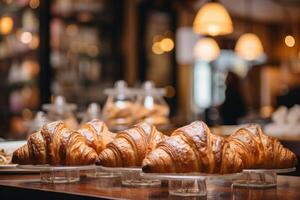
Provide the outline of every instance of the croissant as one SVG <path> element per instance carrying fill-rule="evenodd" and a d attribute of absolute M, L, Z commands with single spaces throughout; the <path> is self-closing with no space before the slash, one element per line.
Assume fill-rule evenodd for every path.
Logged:
<path fill-rule="evenodd" d="M 94 164 L 96 160 L 98 155 L 94 149 L 88 146 L 85 137 L 80 134 L 72 134 L 69 139 L 68 144 L 68 148 L 66 148 L 66 160 L 65 164 L 68 165 L 83 165 Z"/>
<path fill-rule="evenodd" d="M 94 149 L 97 153 L 98 154 L 105 148 L 108 143 L 109 143 L 114 139 L 115 135 L 114 133 L 110 132 L 104 122 L 97 119 L 95 119 L 83 125 L 81 129 L 78 130 L 78 132 L 86 138 L 87 142 L 88 145 Z"/>
<path fill-rule="evenodd" d="M 223 173 L 237 172 L 243 169 L 257 169 L 288 168 L 293 167 L 297 164 L 297 159 L 295 154 L 286 148 L 284 148 L 278 140 L 272 137 L 263 134 L 261 127 L 258 125 L 252 124 L 244 128 L 238 130 L 227 138 L 227 142 L 224 146 L 223 151 L 221 171 Z"/>
<path fill-rule="evenodd" d="M 84 165 L 94 163 L 96 158 L 97 158 L 97 154 L 95 150 L 87 145 L 86 139 L 79 133 L 75 131 L 71 130 L 67 128 L 65 123 L 61 121 L 57 121 L 44 125 L 41 130 L 29 136 L 27 143 L 23 146 L 18 149 L 13 153 L 12 162 L 20 164 L 36 164 L 67 165 Z M 74 142 L 76 139 L 77 143 Z"/>
<path fill-rule="evenodd" d="M 100 153 L 96 162 L 97 166 L 98 165 L 113 167 L 120 167 L 141 166 L 142 161 L 147 153 L 154 149 L 159 142 L 163 140 L 164 135 L 160 132 L 152 125 L 143 122 L 134 126 L 133 128 L 125 130 L 117 134 L 117 135 L 113 141 L 107 145 L 107 147 Z"/>
<path fill-rule="evenodd" d="M 147 155 L 143 161 L 142 168 L 144 172 L 184 173 L 187 172 L 222 173 L 233 173 L 242 171 L 243 169 L 272 168 L 286 168 L 295 166 L 297 160 L 295 154 L 281 145 L 279 141 L 263 134 L 261 128 L 257 125 L 251 125 L 246 128 L 240 129 L 226 139 L 211 133 L 204 122 L 196 121 L 184 127 L 180 128 L 173 132 L 171 137 L 158 144 L 156 148 Z"/>
<path fill-rule="evenodd" d="M 222 151 L 225 142 L 223 138 L 219 136 L 212 134 L 207 126 L 204 122 L 197 121 L 185 126 L 180 128 L 174 131 L 170 137 L 166 139 L 162 142 L 157 145 L 156 149 L 152 151 L 148 154 L 144 160 L 142 165 L 143 171 L 148 172 L 182 172 L 180 173 L 189 172 L 199 172 L 214 173 L 220 171 Z"/>

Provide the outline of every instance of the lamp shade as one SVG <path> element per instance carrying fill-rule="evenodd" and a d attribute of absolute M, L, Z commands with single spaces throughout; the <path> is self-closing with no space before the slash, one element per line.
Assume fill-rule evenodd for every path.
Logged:
<path fill-rule="evenodd" d="M 219 3 L 214 2 L 210 2 L 205 4 L 204 4 L 197 13 L 193 23 L 193 30 L 195 33 L 214 36 L 220 35 L 224 35 L 229 34 L 233 32 L 233 26 L 232 21 L 229 14 L 225 8 Z"/>
<path fill-rule="evenodd" d="M 241 36 L 240 37 L 237 42 L 235 48 L 235 52 L 242 58 L 246 60 L 255 60 L 260 56 L 263 54 L 263 46 L 258 36 L 252 33 L 246 33 Z"/>
<path fill-rule="evenodd" d="M 215 59 L 219 56 L 220 52 L 219 46 L 215 40 L 211 38 L 201 38 L 196 44 L 194 47 L 194 56 L 196 59 L 200 59 L 206 61 L 211 61 Z"/>

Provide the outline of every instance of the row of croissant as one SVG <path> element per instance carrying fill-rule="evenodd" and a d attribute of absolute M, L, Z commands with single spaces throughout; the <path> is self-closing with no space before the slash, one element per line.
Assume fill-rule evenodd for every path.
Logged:
<path fill-rule="evenodd" d="M 62 165 L 82 165 L 95 164 L 110 167 L 132 167 L 130 166 L 142 167 L 144 172 L 155 172 L 174 173 L 193 172 L 216 173 L 230 173 L 239 172 L 244 169 L 283 168 L 295 167 L 297 159 L 294 153 L 282 146 L 278 140 L 268 136 L 263 133 L 259 125 L 254 124 L 238 130 L 226 138 L 212 134 L 206 124 L 200 121 L 196 121 L 183 127 L 179 128 L 172 133 L 170 137 L 164 135 L 155 128 L 155 126 L 145 123 L 141 123 L 137 124 L 131 128 L 120 132 L 116 134 L 109 131 L 107 127 L 102 121 L 96 119 L 85 124 L 79 130 L 75 131 L 68 128 L 64 122 L 58 121 L 44 125 L 41 130 L 29 136 L 27 143 L 14 152 L 12 162 L 20 164 L 39 164 Z"/>

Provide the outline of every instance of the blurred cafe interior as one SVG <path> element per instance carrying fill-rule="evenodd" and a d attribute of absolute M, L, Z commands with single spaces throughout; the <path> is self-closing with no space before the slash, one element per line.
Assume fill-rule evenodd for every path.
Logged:
<path fill-rule="evenodd" d="M 70 128 L 77 129 L 82 124 L 94 118 L 98 118 L 104 121 L 113 132 L 123 130 L 142 120 L 156 125 L 157 129 L 167 134 L 176 128 L 197 120 L 203 120 L 216 134 L 228 135 L 241 126 L 251 123 L 260 124 L 265 134 L 278 138 L 282 144 L 295 152 L 299 158 L 300 152 L 300 0 L 221 0 L 217 1 L 197 0 L 11 0 L 0 0 L 0 141 L 23 140 L 46 123 L 58 120 L 64 120 Z"/>
<path fill-rule="evenodd" d="M 36 0 L 2 0 L 0 14 L 0 75 L 1 79 L 0 114 L 0 137 L 7 139 L 24 139 L 28 134 L 31 124 L 39 111 L 44 111 L 39 116 L 49 117 L 50 112 L 44 104 L 52 104 L 57 96 L 61 96 L 65 102 L 74 105 L 72 112 L 79 124 L 91 103 L 96 103 L 100 117 L 105 118 L 105 108 L 109 94 L 105 93 L 105 89 L 113 88 L 117 81 L 122 80 L 129 90 L 143 89 L 144 82 L 151 81 L 153 88 L 162 88 L 161 98 L 166 104 L 168 109 L 164 112 L 174 127 L 198 119 L 204 120 L 209 126 L 232 125 L 256 122 L 265 125 L 274 122 L 273 116 L 278 112 L 279 123 L 284 121 L 283 116 L 290 114 L 297 126 L 288 128 L 280 127 L 276 131 L 271 127 L 270 134 L 281 136 L 300 136 L 299 114 L 300 92 L 300 49 L 299 45 L 300 33 L 300 2 L 296 0 L 222 0 L 219 4 L 203 6 L 207 2 L 203 0 L 174 1 L 162 0 L 134 0 L 122 1 L 118 0 L 84 1 L 56 0 L 51 2 Z M 132 94 L 132 102 L 136 101 L 138 95 Z M 217 21 L 211 20 L 215 14 Z"/>

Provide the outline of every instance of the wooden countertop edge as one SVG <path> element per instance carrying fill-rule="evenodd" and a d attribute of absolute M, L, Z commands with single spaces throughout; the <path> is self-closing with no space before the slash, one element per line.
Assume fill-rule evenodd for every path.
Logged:
<path fill-rule="evenodd" d="M 60 191 L 48 189 L 40 188 L 29 188 L 24 186 L 16 185 L 8 185 L 4 183 L 8 181 L 4 181 L 0 180 L 0 189 L 3 188 L 15 188 L 19 189 L 35 191 L 35 190 L 43 192 L 48 192 L 60 194 L 64 194 L 69 195 L 76 196 L 84 198 L 88 197 L 98 199 L 118 200 L 122 200 L 122 198 L 108 197 L 110 196 L 93 195 L 94 194 L 84 193 L 74 192 Z"/>

